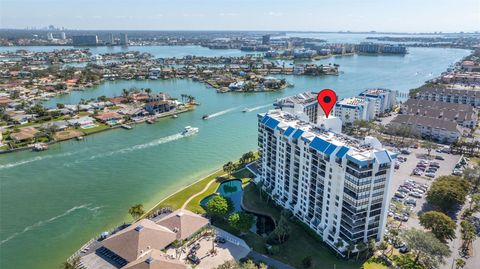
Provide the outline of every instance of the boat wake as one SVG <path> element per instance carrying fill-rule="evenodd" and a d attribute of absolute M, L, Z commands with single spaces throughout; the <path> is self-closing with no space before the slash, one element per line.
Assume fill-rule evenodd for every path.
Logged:
<path fill-rule="evenodd" d="M 0 241 L 0 246 L 9 241 L 15 238 L 20 235 L 25 233 L 29 231 L 45 225 L 58 219 L 66 216 L 78 210 L 82 209 L 86 209 L 90 211 L 94 212 L 94 214 L 98 213 L 98 210 L 102 208 L 104 206 L 90 207 L 89 208 L 90 204 L 84 204 L 82 205 L 73 207 L 69 209 L 61 214 L 58 215 L 50 218 L 46 220 L 42 220 L 37 222 L 32 225 L 25 227 L 22 231 L 18 232 L 15 233 L 4 239 Z"/>
<path fill-rule="evenodd" d="M 247 108 L 247 111 L 245 112 L 250 112 L 258 110 L 269 107 L 272 105 L 270 104 L 266 104 L 268 105 L 264 105 L 251 108 Z"/>
<path fill-rule="evenodd" d="M 209 119 L 220 116 L 233 111 L 240 108 L 241 107 L 235 107 L 233 108 L 232 108 L 221 111 L 214 113 L 208 116 L 208 120 Z"/>
<path fill-rule="evenodd" d="M 108 157 L 120 154 L 123 154 L 152 147 L 153 147 L 170 142 L 186 137 L 180 133 L 179 133 L 165 137 L 160 138 L 147 143 L 136 145 L 129 147 L 117 150 L 90 156 L 89 158 L 75 161 L 75 162 L 70 163 L 66 163 L 65 166 L 69 166 L 82 162 L 86 160 L 94 160 L 100 158 Z"/>
<path fill-rule="evenodd" d="M 87 150 L 88 149 L 84 149 L 77 151 L 58 154 L 53 154 L 49 155 L 39 156 L 21 161 L 0 165 L 0 170 L 11 168 L 18 166 L 23 165 L 34 162 L 53 158 L 64 157 L 71 156 L 76 154 Z"/>

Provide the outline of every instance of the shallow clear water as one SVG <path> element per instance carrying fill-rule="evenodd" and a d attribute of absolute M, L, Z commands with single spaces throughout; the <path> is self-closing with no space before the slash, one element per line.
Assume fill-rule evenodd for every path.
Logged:
<path fill-rule="evenodd" d="M 328 87 L 336 90 L 340 97 L 355 95 L 362 89 L 369 87 L 385 87 L 403 91 L 421 85 L 424 81 L 440 74 L 451 64 L 469 53 L 465 50 L 412 48 L 407 56 L 355 56 L 327 59 L 322 63 L 337 62 L 344 73 L 339 76 L 313 77 L 285 77 L 296 86 L 274 93 L 240 94 L 231 93 L 220 94 L 198 82 L 187 80 L 123 81 L 113 81 L 82 92 L 77 92 L 48 101 L 49 106 L 61 103 L 76 103 L 82 98 L 86 99 L 103 95 L 121 94 L 122 89 L 134 86 L 152 88 L 155 92 L 164 91 L 177 98 L 183 93 L 194 95 L 201 104 L 195 111 L 183 114 L 176 119 L 167 118 L 151 125 L 144 124 L 136 126 L 131 130 L 118 129 L 86 137 L 84 141 L 70 141 L 53 145 L 45 152 L 22 152 L 0 155 L 0 268 L 58 268 L 59 264 L 90 238 L 128 219 L 127 208 L 136 203 L 143 203 L 147 209 L 172 192 L 221 166 L 228 161 L 239 158 L 243 153 L 256 148 L 256 113 L 267 111 L 274 99 L 308 90 L 317 90 Z M 201 128 L 198 134 L 184 138 L 178 134 L 188 125 Z M 197 54 L 197 48 L 183 47 L 185 54 Z M 201 120 L 203 114 L 213 115 L 209 120 Z M 256 109 L 246 113 L 241 112 L 244 107 Z"/>

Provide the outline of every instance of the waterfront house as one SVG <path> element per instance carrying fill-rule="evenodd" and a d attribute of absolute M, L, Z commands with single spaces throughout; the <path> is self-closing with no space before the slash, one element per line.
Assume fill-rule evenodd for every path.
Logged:
<path fill-rule="evenodd" d="M 25 127 L 20 129 L 19 128 L 18 132 L 12 132 L 10 135 L 10 137 L 13 141 L 18 142 L 22 142 L 30 140 L 34 138 L 39 131 L 33 127 Z"/>
<path fill-rule="evenodd" d="M 94 119 L 88 116 L 84 116 L 77 119 L 71 119 L 67 121 L 70 125 L 75 126 L 84 127 L 82 126 L 93 125 L 94 123 Z"/>
<path fill-rule="evenodd" d="M 173 107 L 174 109 L 174 105 L 168 101 L 153 101 L 145 104 L 145 110 L 149 113 L 153 115 L 159 113 L 164 113 L 170 111 Z"/>
<path fill-rule="evenodd" d="M 123 117 L 122 115 L 116 112 L 110 111 L 106 112 L 104 112 L 100 113 L 96 116 L 94 118 L 102 122 L 115 121 L 121 120 Z"/>
<path fill-rule="evenodd" d="M 41 128 L 46 129 L 50 129 L 56 131 L 61 131 L 66 129 L 67 127 L 68 129 L 69 123 L 65 120 L 62 120 L 58 121 L 48 122 L 46 123 L 41 125 Z"/>

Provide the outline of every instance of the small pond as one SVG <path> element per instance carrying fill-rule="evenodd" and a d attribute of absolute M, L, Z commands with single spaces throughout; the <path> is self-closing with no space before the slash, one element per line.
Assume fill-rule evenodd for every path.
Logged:
<path fill-rule="evenodd" d="M 200 206 L 205 207 L 209 200 L 213 198 L 214 196 L 219 195 L 230 198 L 232 200 L 234 207 L 234 211 L 238 212 L 242 211 L 241 205 L 241 201 L 243 193 L 242 182 L 240 179 L 231 179 L 233 180 L 228 180 L 221 183 L 216 192 L 206 197 L 200 201 Z M 258 214 L 251 212 L 247 212 L 256 216 L 256 225 L 251 229 L 259 235 L 268 234 L 275 229 L 275 224 L 273 220 L 268 216 Z"/>
<path fill-rule="evenodd" d="M 234 207 L 234 211 L 237 212 L 241 211 L 241 199 L 243 194 L 242 181 L 239 179 L 231 179 L 233 180 L 228 180 L 221 183 L 216 192 L 216 193 L 210 195 L 201 200 L 200 204 L 203 208 L 204 207 L 210 199 L 219 194 L 232 200 Z"/>

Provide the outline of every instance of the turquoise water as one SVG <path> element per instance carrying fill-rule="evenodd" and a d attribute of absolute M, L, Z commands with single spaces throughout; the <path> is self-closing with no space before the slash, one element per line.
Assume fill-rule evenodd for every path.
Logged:
<path fill-rule="evenodd" d="M 239 212 L 242 210 L 241 205 L 241 199 L 243 194 L 242 181 L 238 179 L 236 179 L 227 181 L 221 183 L 216 191 L 216 193 L 229 198 L 232 200 L 235 212 Z M 216 194 L 213 194 L 206 197 L 200 201 L 200 205 L 205 206 L 208 202 L 209 200 L 213 198 Z"/>
<path fill-rule="evenodd" d="M 451 64 L 470 53 L 464 50 L 444 49 L 412 48 L 407 56 L 356 56 L 328 59 L 321 62 L 337 62 L 344 73 L 339 76 L 315 77 L 285 77 L 296 86 L 274 93 L 240 94 L 231 93 L 220 94 L 198 82 L 187 80 L 124 81 L 110 81 L 95 88 L 58 97 L 47 102 L 50 106 L 56 103 L 76 103 L 82 98 L 86 99 L 103 95 L 121 94 L 122 89 L 134 86 L 151 88 L 156 92 L 164 91 L 177 98 L 183 93 L 195 96 L 201 104 L 195 111 L 182 114 L 176 119 L 166 118 L 151 125 L 145 124 L 136 126 L 131 130 L 118 129 L 86 137 L 84 141 L 69 141 L 53 145 L 45 152 L 22 152 L 0 155 L 0 268 L 12 269 L 35 268 L 42 269 L 58 268 L 59 264 L 91 237 L 129 219 L 127 209 L 135 203 L 143 203 L 147 209 L 169 194 L 220 167 L 229 160 L 238 159 L 243 153 L 256 148 L 256 113 L 267 111 L 274 99 L 308 90 L 316 90 L 328 87 L 337 91 L 340 96 L 351 96 L 368 87 L 386 87 L 402 91 L 421 85 L 426 80 L 440 74 Z M 179 133 L 188 125 L 200 128 L 199 133 L 189 137 L 182 137 Z M 184 54 L 196 54 L 198 48 L 185 48 Z M 252 112 L 242 113 L 244 107 L 256 109 Z M 201 120 L 203 114 L 212 115 L 209 120 Z"/>

